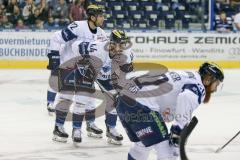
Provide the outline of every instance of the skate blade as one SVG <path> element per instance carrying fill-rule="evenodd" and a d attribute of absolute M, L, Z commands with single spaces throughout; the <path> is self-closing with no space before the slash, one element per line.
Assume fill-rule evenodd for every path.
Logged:
<path fill-rule="evenodd" d="M 107 141 L 109 144 L 118 145 L 122 145 L 122 141 L 117 141 L 111 138 L 108 138 Z"/>
<path fill-rule="evenodd" d="M 102 138 L 102 134 L 95 134 L 91 132 L 88 132 L 87 135 L 89 137 L 95 138 L 99 139 Z"/>
<path fill-rule="evenodd" d="M 57 142 L 66 143 L 67 142 L 67 138 L 59 137 L 55 135 L 54 135 L 52 139 L 52 140 Z"/>
<path fill-rule="evenodd" d="M 80 147 L 81 143 L 82 142 L 73 142 L 73 146 L 76 147 Z"/>

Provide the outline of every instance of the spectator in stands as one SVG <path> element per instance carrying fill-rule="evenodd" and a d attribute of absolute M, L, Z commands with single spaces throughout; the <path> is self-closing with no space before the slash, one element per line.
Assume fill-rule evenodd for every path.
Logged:
<path fill-rule="evenodd" d="M 9 21 L 7 16 L 5 15 L 3 15 L 2 20 L 2 28 L 5 29 L 12 29 L 13 28 L 13 24 L 10 22 Z"/>
<path fill-rule="evenodd" d="M 42 16 L 40 12 L 40 9 L 36 8 L 34 11 L 34 13 L 29 16 L 27 24 L 34 26 L 36 19 L 38 19 L 43 20 Z"/>
<path fill-rule="evenodd" d="M 69 16 L 71 22 L 73 21 L 77 21 L 84 20 L 86 16 L 86 12 L 83 5 L 84 5 L 84 0 L 75 0 L 74 4 L 71 6 Z"/>
<path fill-rule="evenodd" d="M 48 4 L 50 8 L 51 6 L 52 8 L 57 4 L 59 0 L 48 0 Z"/>
<path fill-rule="evenodd" d="M 69 18 L 67 17 L 69 13 L 68 12 L 68 7 L 65 1 L 66 0 L 59 0 L 57 4 L 56 3 L 54 7 L 53 5 L 53 16 L 56 18 L 62 18 L 60 17 Z"/>
<path fill-rule="evenodd" d="M 48 17 L 48 21 L 45 23 L 44 24 L 44 29 L 51 29 L 49 30 L 53 29 L 57 29 L 59 27 L 57 23 L 56 25 L 53 17 Z"/>
<path fill-rule="evenodd" d="M 22 15 L 21 14 L 20 9 L 16 4 L 13 8 L 13 12 L 12 13 L 10 17 L 9 15 L 9 21 L 13 23 L 14 26 L 16 26 L 18 20 L 21 19 L 22 19 Z"/>
<path fill-rule="evenodd" d="M 40 3 L 37 4 L 37 8 L 39 9 L 41 18 L 43 21 L 47 21 L 48 13 L 49 6 L 47 5 L 46 0 L 40 0 Z"/>
<path fill-rule="evenodd" d="M 26 0 L 18 0 L 18 5 L 21 10 L 23 9 L 26 4 Z"/>
<path fill-rule="evenodd" d="M 231 19 L 227 19 L 226 13 L 224 11 L 220 12 L 219 17 L 220 18 L 216 18 L 215 23 L 215 30 L 218 32 L 224 33 L 231 32 L 233 29 L 232 21 Z"/>
<path fill-rule="evenodd" d="M 29 16 L 28 21 L 27 23 L 33 26 L 35 25 L 35 21 L 38 19 L 44 22 L 48 21 L 47 20 L 48 14 L 48 10 L 46 4 L 46 0 L 43 0 L 39 1 L 39 2 L 34 10 L 34 13 Z"/>
<path fill-rule="evenodd" d="M 35 29 L 44 29 L 44 24 L 43 26 L 44 22 L 42 20 L 38 19 L 36 19 L 35 24 Z"/>
<path fill-rule="evenodd" d="M 66 19 L 60 18 L 58 23 L 60 28 L 62 28 L 66 26 L 69 22 L 69 21 L 64 20 Z"/>
<path fill-rule="evenodd" d="M 9 16 L 14 12 L 14 8 L 18 7 L 17 0 L 10 0 L 9 3 L 6 8 L 7 15 L 9 15 Z"/>
<path fill-rule="evenodd" d="M 67 25 L 65 24 L 69 23 L 69 17 L 68 19 L 69 14 L 68 7 L 65 1 L 66 0 L 59 0 L 57 4 L 53 7 L 53 13 L 52 13 L 54 18 L 56 19 L 60 22 L 62 23 L 59 25 L 63 24 Z"/>
<path fill-rule="evenodd" d="M 1 11 L 4 16 L 6 12 L 5 4 L 4 6 L 4 4 L 0 4 Z"/>
<path fill-rule="evenodd" d="M 23 20 L 22 19 L 18 19 L 17 24 L 15 28 L 16 30 L 27 29 L 29 28 L 25 25 L 24 24 Z"/>
<path fill-rule="evenodd" d="M 35 11 L 36 7 L 33 2 L 33 0 L 27 0 L 25 6 L 23 8 L 22 14 L 24 18 L 24 21 L 27 22 L 30 16 L 32 16 L 34 13 L 34 9 Z"/>
<path fill-rule="evenodd" d="M 234 16 L 234 23 L 236 30 L 240 31 L 240 12 L 238 13 Z"/>

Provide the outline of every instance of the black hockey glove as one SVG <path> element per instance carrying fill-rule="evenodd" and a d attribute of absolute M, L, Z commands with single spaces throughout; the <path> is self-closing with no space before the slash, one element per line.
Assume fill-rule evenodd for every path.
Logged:
<path fill-rule="evenodd" d="M 121 71 L 125 72 L 126 73 L 132 72 L 133 70 L 133 64 L 131 63 L 127 64 L 125 64 L 121 66 L 120 67 Z"/>
<path fill-rule="evenodd" d="M 76 78 L 78 79 L 80 78 L 82 82 L 80 83 L 83 83 L 83 81 L 88 82 L 89 82 L 93 83 L 96 78 L 97 75 L 94 67 L 91 63 L 87 58 L 83 58 L 82 60 L 78 61 L 78 63 L 76 63 L 78 72 L 80 77 Z"/>
<path fill-rule="evenodd" d="M 47 69 L 51 70 L 55 70 L 59 67 L 60 63 L 60 56 L 59 51 L 50 50 L 52 51 L 47 55 L 49 59 L 49 63 L 47 67 Z"/>
<path fill-rule="evenodd" d="M 178 147 L 179 145 L 180 134 L 182 130 L 179 126 L 175 125 L 172 125 L 171 130 L 170 128 L 170 133 L 169 144 L 173 146 Z"/>

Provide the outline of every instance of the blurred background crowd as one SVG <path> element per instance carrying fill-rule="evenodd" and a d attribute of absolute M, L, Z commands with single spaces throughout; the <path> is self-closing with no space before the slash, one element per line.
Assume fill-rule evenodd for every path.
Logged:
<path fill-rule="evenodd" d="M 104 6 L 106 11 L 106 19 L 103 27 L 106 29 L 111 29 L 115 27 L 121 27 L 125 29 L 175 29 L 179 30 L 186 29 L 204 29 L 208 28 L 211 30 L 215 30 L 218 32 L 229 32 L 237 30 L 240 30 L 240 0 L 0 0 L 0 29 L 14 29 L 18 30 L 23 29 L 46 29 L 50 30 L 62 28 L 73 21 L 77 21 L 86 19 L 86 9 L 89 4 L 93 3 Z M 208 27 L 204 26 L 206 23 L 211 24 L 212 27 Z M 209 1 L 212 1 L 213 7 L 209 6 Z M 215 14 L 211 17 L 210 12 Z"/>
<path fill-rule="evenodd" d="M 80 20 L 84 20 L 86 16 L 85 11 L 88 4 L 87 4 L 85 0 L 74 0 L 76 1 L 66 0 L 0 0 L 0 28 L 7 29 L 56 29 L 61 28 L 66 25 L 73 21 Z"/>

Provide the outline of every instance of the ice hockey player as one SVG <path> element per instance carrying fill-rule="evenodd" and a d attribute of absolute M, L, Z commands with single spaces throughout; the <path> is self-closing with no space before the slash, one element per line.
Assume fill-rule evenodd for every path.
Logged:
<path fill-rule="evenodd" d="M 92 97 L 93 93 L 95 90 L 94 83 L 100 71 L 104 64 L 108 63 L 116 54 L 124 54 L 128 55 L 129 52 L 126 52 L 125 47 L 124 41 L 116 41 L 110 38 L 110 42 L 106 40 L 104 41 L 96 41 L 91 43 L 77 40 L 72 45 L 72 49 L 73 53 L 71 58 L 67 61 L 59 66 L 60 78 L 60 93 L 65 92 L 66 97 L 69 96 L 68 100 L 72 98 L 71 94 L 66 94 L 67 93 L 74 91 L 76 96 L 76 104 L 74 107 L 73 112 L 77 115 L 74 121 L 73 132 L 72 136 L 74 142 L 79 143 L 82 141 L 81 134 L 81 129 L 83 118 L 84 117 L 86 104 L 93 108 L 97 107 L 96 106 L 96 102 L 94 97 Z M 64 103 L 69 103 L 65 100 L 63 104 L 62 98 L 60 98 L 56 107 L 56 121 L 54 133 L 54 140 L 61 141 L 66 141 L 68 134 L 64 130 L 63 125 L 69 109 Z M 110 138 L 118 141 L 122 141 L 122 137 L 115 129 L 113 125 L 113 129 L 109 129 L 107 133 Z M 112 35 L 115 30 L 113 30 L 111 34 Z M 106 45 L 108 49 L 106 51 Z M 131 58 L 130 54 L 128 57 Z"/>
<path fill-rule="evenodd" d="M 122 63 L 124 64 L 121 71 L 127 72 L 127 73 L 132 71 L 133 69 L 133 63 L 132 65 L 133 58 L 133 54 L 131 50 L 130 44 L 131 44 L 129 39 L 126 34 L 123 30 L 115 29 L 111 32 L 110 37 L 110 49 L 113 50 L 120 50 L 115 48 L 117 47 L 121 47 L 120 52 L 124 52 L 123 56 L 124 55 L 126 55 L 126 61 Z M 108 138 L 108 142 L 112 144 L 120 145 L 122 140 L 123 140 L 123 136 L 117 132 L 116 128 L 117 116 L 116 110 L 114 105 L 114 101 L 107 95 L 105 93 L 105 99 L 107 103 L 106 110 L 105 115 L 106 113 L 106 117 L 105 122 L 107 130 L 106 135 Z M 113 94 L 115 93 L 114 92 L 112 84 L 111 77 L 112 59 L 108 59 L 108 60 L 103 66 L 97 78 L 97 80 L 107 91 L 112 93 Z"/>
<path fill-rule="evenodd" d="M 52 71 L 49 80 L 50 81 L 55 80 L 54 76 L 58 75 L 57 69 L 60 63 L 60 56 L 59 52 L 62 45 L 67 45 L 63 47 L 69 47 L 74 40 L 78 39 L 89 42 L 93 41 L 98 40 L 106 39 L 107 37 L 105 32 L 100 28 L 103 24 L 104 20 L 104 14 L 103 16 L 104 11 L 102 7 L 95 5 L 89 5 L 86 12 L 89 19 L 81 21 L 76 21 L 67 26 L 68 27 L 64 29 L 55 33 L 51 40 L 50 53 L 48 54 L 49 62 L 50 62 L 47 68 Z M 52 115 L 55 110 L 54 105 L 53 105 L 55 100 L 57 89 L 54 87 L 49 86 L 47 93 L 47 109 L 50 115 Z"/>
<path fill-rule="evenodd" d="M 132 79 L 130 87 L 120 90 L 119 91 L 119 95 L 117 99 L 117 112 L 122 124 L 125 129 L 130 141 L 134 142 L 128 153 L 128 160 L 147 160 L 150 150 L 155 149 L 156 151 L 158 160 L 174 160 L 177 158 L 176 151 L 176 147 L 178 147 L 180 133 L 186 124 L 190 122 L 192 113 L 202 102 L 205 103 L 209 102 L 212 93 L 218 90 L 216 89 L 224 79 L 224 74 L 221 68 L 213 62 L 206 62 L 202 64 L 197 72 L 189 71 L 169 71 L 164 74 L 154 75 L 150 75 L 150 73 Z M 165 123 L 173 120 L 173 124 L 170 130 L 170 134 L 168 134 L 168 130 Z M 128 86 L 126 82 L 124 86 Z"/>
<path fill-rule="evenodd" d="M 99 41 L 107 39 L 105 32 L 99 27 L 103 25 L 104 17 L 104 12 L 103 8 L 96 5 L 90 5 L 87 9 L 88 20 L 80 21 L 76 21 L 67 26 L 68 27 L 64 29 L 55 33 L 54 34 L 51 40 L 50 49 L 50 53 L 48 54 L 49 62 L 48 69 L 50 69 L 51 73 L 55 73 L 50 77 L 49 82 L 52 83 L 53 76 L 57 77 L 59 70 L 59 65 L 69 60 L 72 56 L 72 51 L 71 46 L 73 42 L 77 40 L 81 40 L 87 42 L 95 41 L 99 40 Z M 89 133 L 89 135 L 95 135 L 101 137 L 103 131 L 95 125 L 94 120 L 95 122 L 94 110 L 92 110 L 91 104 L 86 104 L 86 112 L 88 112 L 85 118 L 87 121 L 87 130 Z M 65 95 L 59 92 L 58 96 L 58 100 L 55 104 L 54 107 L 63 107 L 62 104 L 66 109 L 63 118 L 67 113 L 69 108 L 72 104 L 77 106 L 77 104 L 72 102 L 75 101 L 73 96 Z M 54 92 L 51 93 L 49 89 L 48 96 L 48 110 L 52 113 L 55 109 L 52 105 L 55 98 Z M 73 113 L 73 128 L 77 128 L 81 126 L 75 123 L 78 118 L 78 114 Z M 62 116 L 63 113 L 56 112 L 56 117 Z M 72 141 L 79 141 L 75 135 Z M 58 129 L 61 129 L 61 127 L 55 129 L 54 133 L 58 132 Z M 66 134 L 63 135 L 67 138 L 69 136 Z M 57 124 L 64 124 L 62 121 Z M 72 134 L 75 134 L 74 129 Z M 63 139 L 64 142 L 67 139 Z M 80 97 L 77 98 L 80 100 Z M 70 93 L 73 94 L 75 93 Z"/>

